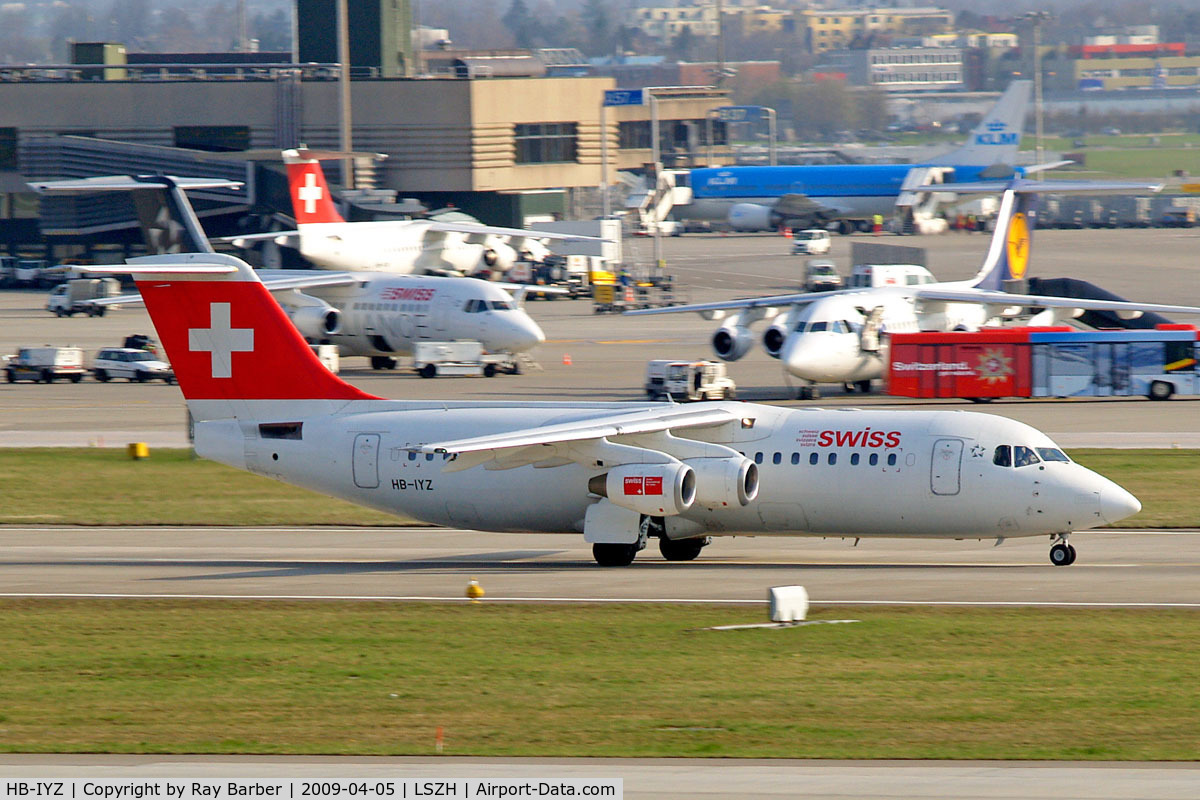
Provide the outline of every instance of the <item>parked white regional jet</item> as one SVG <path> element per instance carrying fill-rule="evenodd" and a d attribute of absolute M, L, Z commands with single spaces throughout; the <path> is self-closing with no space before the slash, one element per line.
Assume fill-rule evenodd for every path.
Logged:
<path fill-rule="evenodd" d="M 801 390 L 801 398 L 815 397 L 814 383 L 845 383 L 869 391 L 871 379 L 882 377 L 886 359 L 886 334 L 898 332 L 972 330 L 1026 313 L 1028 307 L 1047 309 L 1029 320 L 1029 324 L 1044 325 L 1079 316 L 1086 310 L 1108 310 L 1133 318 L 1144 312 L 1198 314 L 1199 307 L 1018 294 L 1006 290 L 1025 277 L 1031 252 L 1034 199 L 1037 193 L 1157 191 L 1160 185 L 1074 181 L 1037 182 L 1020 179 L 1001 185 L 987 183 L 959 185 L 956 190 L 964 193 L 1004 190 L 990 247 L 978 275 L 967 281 L 939 282 L 923 267 L 905 264 L 903 278 L 892 285 L 854 287 L 839 291 L 769 296 L 625 312 L 630 316 L 695 311 L 710 319 L 724 320 L 711 339 L 715 355 L 726 361 L 737 361 L 751 349 L 756 337 L 749 326 L 760 320 L 771 320 L 760 339 L 766 354 L 781 360 L 788 373 L 808 382 Z"/>
<path fill-rule="evenodd" d="M 292 204 L 297 225 L 297 231 L 228 237 L 236 246 L 244 246 L 257 239 L 268 239 L 296 248 L 316 266 L 327 269 L 365 270 L 408 273 L 457 271 L 468 275 L 482 272 L 505 273 L 518 258 L 540 261 L 550 252 L 543 242 L 593 240 L 589 237 L 427 219 L 346 222 L 334 204 L 319 160 L 342 157 L 340 153 L 306 150 L 282 150 L 287 169 Z"/>
<path fill-rule="evenodd" d="M 501 285 L 473 278 L 434 277 L 374 272 L 337 272 L 302 270 L 263 271 L 262 275 L 268 290 L 277 293 L 293 324 L 312 342 L 338 344 L 342 356 L 368 356 L 374 369 L 395 368 L 395 355 L 410 354 L 417 341 L 478 340 L 489 353 L 525 353 L 545 339 L 539 326 Z M 196 188 L 237 188 L 240 183 L 215 179 L 156 176 L 109 176 L 73 180 L 38 182 L 31 185 L 43 193 L 85 193 L 103 191 L 131 191 L 148 248 L 164 252 L 214 252 L 184 191 Z M 139 297 L 125 295 L 96 301 L 97 305 L 125 305 L 141 302 Z"/>
<path fill-rule="evenodd" d="M 365 394 L 323 368 L 251 268 L 233 256 L 201 253 L 135 258 L 129 264 L 194 418 L 196 451 L 204 457 L 352 501 L 447 526 L 506 532 L 581 532 L 601 565 L 628 565 L 653 535 L 667 560 L 693 560 L 714 534 L 981 538 L 1045 535 L 1052 537 L 1051 562 L 1065 566 L 1075 559 L 1069 533 L 1118 521 L 1140 510 L 1138 500 L 1118 485 L 1071 461 L 1048 437 L 1028 425 L 995 416 L 954 411 L 887 411 L 792 409 L 732 402 L 672 406 L 634 403 L 392 401 Z"/>

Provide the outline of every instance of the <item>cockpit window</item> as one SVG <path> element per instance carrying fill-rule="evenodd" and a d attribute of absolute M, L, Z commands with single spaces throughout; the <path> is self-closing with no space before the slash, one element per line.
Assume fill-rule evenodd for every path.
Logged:
<path fill-rule="evenodd" d="M 830 331 L 836 333 L 843 333 L 847 332 L 843 322 L 841 321 L 834 321 L 830 323 L 829 328 Z"/>
<path fill-rule="evenodd" d="M 814 322 L 807 328 L 808 332 L 822 332 L 827 330 L 828 325 L 828 321 L 817 321 L 819 322 Z"/>
<path fill-rule="evenodd" d="M 1060 450 L 1055 448 L 1039 447 L 1037 451 L 1043 461 L 1048 462 L 1062 462 L 1069 463 L 1070 459 Z"/>
<path fill-rule="evenodd" d="M 1014 465 L 1019 468 L 1041 462 L 1038 455 L 1032 448 L 1024 446 L 1016 446 L 1014 449 Z"/>
<path fill-rule="evenodd" d="M 473 299 L 472 300 L 468 300 L 464 306 L 464 311 L 467 313 L 480 313 L 486 311 L 488 306 L 487 300 Z"/>
<path fill-rule="evenodd" d="M 998 466 L 1005 467 L 1012 467 L 1012 448 L 1008 445 L 1001 445 L 996 447 L 993 458 L 993 463 Z"/>
<path fill-rule="evenodd" d="M 488 301 L 488 307 L 492 310 L 503 311 L 512 309 L 511 304 L 506 301 L 500 300 Z"/>

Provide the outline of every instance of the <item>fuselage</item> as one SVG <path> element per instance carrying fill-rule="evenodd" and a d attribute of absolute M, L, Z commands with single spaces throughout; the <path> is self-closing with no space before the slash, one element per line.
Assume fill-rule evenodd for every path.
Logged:
<path fill-rule="evenodd" d="M 899 286 L 867 289 L 857 292 L 833 295 L 797 308 L 788 321 L 790 330 L 779 355 L 790 375 L 818 383 L 837 383 L 869 380 L 882 377 L 886 350 L 864 350 L 861 345 L 861 331 L 873 309 L 880 308 L 880 333 L 885 334 L 928 331 L 977 330 L 988 321 L 989 310 L 981 303 L 942 302 L 936 303 L 916 300 L 912 288 Z M 959 289 L 967 287 L 968 282 L 951 282 L 935 286 Z"/>
<path fill-rule="evenodd" d="M 693 169 L 690 174 L 693 202 L 688 205 L 676 206 L 672 212 L 679 219 L 725 221 L 734 205 L 748 203 L 771 207 L 784 195 L 802 195 L 834 213 L 829 216 L 845 219 L 868 219 L 877 214 L 890 216 L 905 179 L 912 169 L 932 165 L 910 164 L 847 165 L 741 166 Z M 954 180 L 962 182 L 978 180 L 985 166 L 954 166 Z"/>
<path fill-rule="evenodd" d="M 528 351 L 544 340 L 544 334 L 535 321 L 502 289 L 485 281 L 475 279 L 380 275 L 351 286 L 333 286 L 305 289 L 306 292 L 340 309 L 341 332 L 323 338 L 340 347 L 344 355 L 381 356 L 411 353 L 415 342 L 478 340 L 488 352 L 518 353 Z"/>
<path fill-rule="evenodd" d="M 1028 426 L 1008 419 L 966 412 L 793 409 L 728 402 L 738 422 L 680 432 L 689 439 L 727 445 L 757 462 L 760 476 L 758 497 L 742 507 L 707 507 L 700 501 L 684 513 L 664 519 L 670 535 L 749 534 L 998 538 L 1067 532 L 1107 524 L 1137 511 L 1137 501 L 1116 484 L 1068 460 L 1047 436 Z M 605 417 L 662 405 L 533 403 L 517 408 L 502 404 L 359 401 L 340 403 L 331 415 L 319 401 L 309 401 L 314 413 L 305 419 L 300 402 L 280 409 L 280 425 L 265 423 L 250 435 L 233 419 L 197 423 L 196 445 L 199 455 L 369 506 L 442 525 L 509 532 L 581 532 L 588 507 L 600 499 L 588 492 L 589 479 L 605 471 L 570 460 L 508 469 L 478 466 L 454 472 L 443 455 L 417 453 L 409 448 L 426 443 Z M 269 419 L 270 401 L 249 401 L 258 419 Z M 1026 465 L 1012 466 L 1016 452 L 1033 455 Z M 1003 459 L 996 449 L 1009 448 Z"/>

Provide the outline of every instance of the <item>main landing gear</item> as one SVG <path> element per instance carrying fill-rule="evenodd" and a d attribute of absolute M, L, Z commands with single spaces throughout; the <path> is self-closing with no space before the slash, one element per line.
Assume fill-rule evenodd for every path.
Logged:
<path fill-rule="evenodd" d="M 806 400 L 819 399 L 821 395 L 819 390 L 815 384 L 808 384 L 800 386 L 797 392 L 797 398 L 801 400 Z"/>
<path fill-rule="evenodd" d="M 1052 564 L 1056 566 L 1067 566 L 1073 564 L 1076 559 L 1076 549 L 1068 543 L 1066 534 L 1061 534 L 1056 536 L 1059 541 L 1051 547 L 1049 556 Z"/>
<path fill-rule="evenodd" d="M 638 540 L 632 543 L 604 543 L 598 542 L 593 544 L 593 556 L 597 564 L 604 567 L 616 567 L 629 566 L 634 560 L 637 553 L 645 548 L 649 538 L 658 537 L 660 553 L 666 560 L 675 562 L 695 560 L 705 546 L 711 543 L 711 537 L 697 537 L 675 540 L 670 539 L 666 534 L 663 518 L 643 515 L 641 519 Z"/>
<path fill-rule="evenodd" d="M 383 356 L 372 356 L 370 359 L 371 368 L 375 370 L 396 370 L 398 362 L 395 358 Z"/>

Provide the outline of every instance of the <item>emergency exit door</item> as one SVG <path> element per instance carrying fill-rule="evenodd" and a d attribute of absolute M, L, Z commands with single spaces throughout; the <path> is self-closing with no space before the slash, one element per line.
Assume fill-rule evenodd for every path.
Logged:
<path fill-rule="evenodd" d="M 354 483 L 358 488 L 375 488 L 379 487 L 378 464 L 378 456 L 380 440 L 380 434 L 358 434 L 355 438 L 353 452 L 352 466 Z"/>
<path fill-rule="evenodd" d="M 936 495 L 957 495 L 960 490 L 960 470 L 963 447 L 963 441 L 955 439 L 940 439 L 934 442 L 931 465 L 931 490 Z"/>

